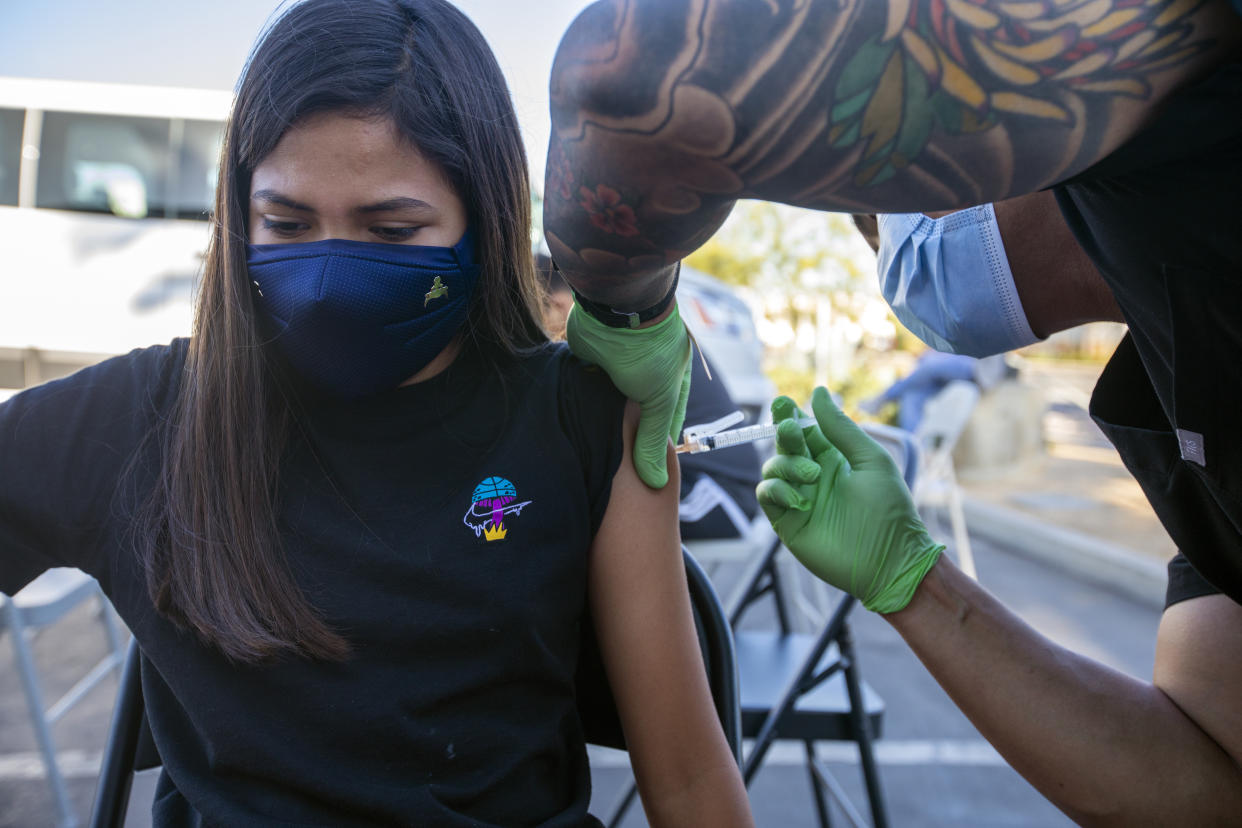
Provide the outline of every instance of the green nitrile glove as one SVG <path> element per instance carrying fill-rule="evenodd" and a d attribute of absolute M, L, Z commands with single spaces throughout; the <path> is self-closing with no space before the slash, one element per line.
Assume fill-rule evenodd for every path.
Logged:
<path fill-rule="evenodd" d="M 641 405 L 641 414 L 634 445 L 634 464 L 639 477 L 650 487 L 659 489 L 667 484 L 666 451 L 669 438 L 678 439 L 683 423 L 691 379 L 691 344 L 689 335 L 676 307 L 668 317 L 652 326 L 644 328 L 614 328 L 603 324 L 581 308 L 576 301 L 567 320 L 566 337 L 572 352 L 583 360 L 601 366 L 623 394 Z"/>
<path fill-rule="evenodd" d="M 783 543 L 815 576 L 859 598 L 867 609 L 887 614 L 904 608 L 945 547 L 933 541 L 919 518 L 908 491 L 891 456 L 833 404 L 826 389 L 818 387 L 812 395 L 812 408 L 818 425 L 800 429 L 791 418 L 804 416 L 787 396 L 776 399 L 771 408 L 778 424 L 777 440 L 778 454 L 767 461 L 757 493 L 759 502 Z"/>

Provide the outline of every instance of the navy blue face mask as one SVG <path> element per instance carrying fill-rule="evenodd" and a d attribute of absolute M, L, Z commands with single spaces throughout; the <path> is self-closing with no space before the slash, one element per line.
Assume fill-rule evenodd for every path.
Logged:
<path fill-rule="evenodd" d="M 358 398 L 389 390 L 418 372 L 447 347 L 462 325 L 480 271 L 474 260 L 472 232 L 468 231 L 453 248 L 349 241 L 334 239 L 308 243 L 248 245 L 248 262 L 263 330 L 303 379 L 322 392 L 339 397 Z"/>

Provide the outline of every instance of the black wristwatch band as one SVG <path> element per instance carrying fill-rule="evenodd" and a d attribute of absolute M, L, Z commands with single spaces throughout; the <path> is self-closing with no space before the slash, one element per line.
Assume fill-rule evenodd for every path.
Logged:
<path fill-rule="evenodd" d="M 576 303 L 594 318 L 607 326 L 617 328 L 636 328 L 665 312 L 674 300 L 678 285 L 681 265 L 680 260 L 677 264 L 673 281 L 668 293 L 656 304 L 648 308 L 634 312 L 624 312 L 587 299 L 577 292 L 573 291 Z"/>

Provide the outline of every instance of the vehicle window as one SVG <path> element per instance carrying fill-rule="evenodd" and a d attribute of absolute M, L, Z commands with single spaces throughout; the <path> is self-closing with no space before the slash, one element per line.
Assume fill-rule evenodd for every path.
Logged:
<path fill-rule="evenodd" d="M 44 116 L 36 201 L 38 207 L 108 213 L 133 218 L 164 215 L 169 163 L 169 123 L 167 119 L 56 112 L 46 112 Z"/>
<path fill-rule="evenodd" d="M 174 207 L 176 217 L 186 219 L 207 219 L 214 203 L 214 194 L 218 172 L 218 159 L 222 144 L 224 126 L 222 122 L 187 120 L 184 124 L 183 141 L 180 149 Z"/>
<path fill-rule="evenodd" d="M 18 199 L 22 135 L 24 124 L 24 110 L 16 109 L 0 109 L 0 205 L 17 205 Z"/>

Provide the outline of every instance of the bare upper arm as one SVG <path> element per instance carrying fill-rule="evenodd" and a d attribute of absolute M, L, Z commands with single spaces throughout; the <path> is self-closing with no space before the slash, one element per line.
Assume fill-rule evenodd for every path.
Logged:
<path fill-rule="evenodd" d="M 1223 595 L 1218 594 L 1190 599 L 1170 606 L 1164 613 L 1158 631 L 1153 682 L 1203 731 L 1229 755 L 1242 771 L 1242 606 Z"/>
<path fill-rule="evenodd" d="M 710 819 L 696 824 L 734 824 L 732 817 L 745 809 L 745 794 L 714 709 L 692 617 L 677 524 L 679 484 L 675 455 L 668 453 L 670 481 L 662 490 L 652 490 L 640 481 L 630 458 L 639 407 L 627 404 L 624 456 L 613 482 L 608 508 L 591 550 L 590 595 L 597 636 L 645 805 L 650 809 L 652 802 L 677 802 L 709 778 L 716 807 L 731 805 L 720 821 Z M 691 810 L 707 807 L 700 801 Z"/>

